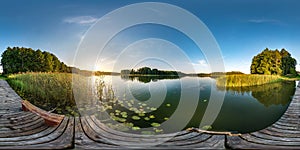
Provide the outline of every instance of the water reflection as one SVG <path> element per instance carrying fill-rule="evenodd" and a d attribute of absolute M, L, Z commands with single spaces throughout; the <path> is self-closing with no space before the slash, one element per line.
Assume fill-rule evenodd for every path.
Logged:
<path fill-rule="evenodd" d="M 255 98 L 262 104 L 267 107 L 271 106 L 272 105 L 284 105 L 288 104 L 291 100 L 291 97 L 294 95 L 296 83 L 293 81 L 283 81 L 281 82 L 271 83 L 258 86 L 242 87 L 230 87 L 222 88 L 218 87 L 218 90 L 225 90 L 231 93 L 239 94 L 241 95 L 246 94 L 251 95 Z"/>
<path fill-rule="evenodd" d="M 99 81 L 105 81 L 105 83 L 99 82 L 102 88 L 95 88 L 98 92 L 98 98 L 80 97 L 82 102 L 76 101 L 77 105 L 82 104 L 79 109 L 89 115 L 94 115 L 110 128 L 131 133 L 153 134 L 162 133 L 168 133 L 175 130 L 176 124 L 166 128 L 161 125 L 167 121 L 173 116 L 180 103 L 187 106 L 191 99 L 190 95 L 198 88 L 200 94 L 198 104 L 195 111 L 186 128 L 193 127 L 199 127 L 201 121 L 207 106 L 210 100 L 210 96 L 213 91 L 216 95 L 226 89 L 226 93 L 223 105 L 218 117 L 211 126 L 211 130 L 220 131 L 236 131 L 242 133 L 257 131 L 266 127 L 272 124 L 278 120 L 286 110 L 295 92 L 295 82 L 281 82 L 250 87 L 232 88 L 217 88 L 215 84 L 215 80 L 210 78 L 188 77 L 180 78 L 161 76 L 143 76 L 137 77 L 121 76 L 106 76 Z M 184 109 L 180 115 L 178 121 L 179 122 L 188 117 L 186 112 L 191 111 L 190 107 Z M 187 98 L 180 99 L 183 88 L 186 92 Z M 162 101 L 157 105 L 151 105 L 150 101 Z M 200 87 L 195 87 L 193 83 L 199 83 Z M 92 85 L 93 81 L 89 81 L 87 85 Z M 82 95 L 83 91 L 77 92 Z M 186 83 L 184 87 L 182 81 Z M 81 88 L 83 84 L 78 84 Z M 91 93 L 92 89 L 87 92 Z"/>
<path fill-rule="evenodd" d="M 173 79 L 178 79 L 181 77 L 177 76 L 131 76 L 121 75 L 121 79 L 125 80 L 126 81 L 130 80 L 131 81 L 137 81 L 145 83 L 148 83 L 152 81 L 153 82 L 157 82 L 158 80 Z"/>

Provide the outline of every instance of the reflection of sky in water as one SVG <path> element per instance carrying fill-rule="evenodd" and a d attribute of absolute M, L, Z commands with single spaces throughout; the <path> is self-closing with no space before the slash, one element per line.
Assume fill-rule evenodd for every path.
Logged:
<path fill-rule="evenodd" d="M 112 86 L 119 100 L 134 100 L 134 107 L 138 107 L 145 102 L 145 107 L 154 107 L 158 110 L 151 110 L 143 109 L 145 113 L 155 115 L 154 122 L 165 123 L 164 120 L 165 117 L 175 118 L 177 122 L 184 121 L 188 122 L 186 127 L 198 127 L 208 104 L 211 92 L 217 93 L 225 89 L 219 89 L 214 85 L 215 80 L 210 78 L 204 78 L 186 77 L 179 79 L 169 79 L 157 80 L 146 83 L 140 82 L 137 80 L 124 80 L 119 76 L 105 76 L 103 79 L 106 83 Z M 231 89 L 227 89 L 224 102 L 221 111 L 212 126 L 212 130 L 250 132 L 262 129 L 277 121 L 286 110 L 293 95 L 295 88 L 294 83 L 279 83 L 250 88 Z M 189 96 L 193 97 L 192 93 L 199 93 L 196 104 L 193 103 Z M 169 130 L 181 128 L 181 126 L 174 123 L 171 125 L 167 125 Z M 169 103 L 171 107 L 167 108 L 164 106 Z M 139 124 L 141 126 L 148 122 L 144 122 Z M 127 114 L 130 115 L 130 110 Z M 193 104 L 194 108 L 190 105 Z"/>

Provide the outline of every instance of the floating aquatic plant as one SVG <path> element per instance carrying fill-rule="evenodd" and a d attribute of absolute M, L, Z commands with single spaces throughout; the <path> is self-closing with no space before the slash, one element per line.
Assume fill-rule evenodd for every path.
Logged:
<path fill-rule="evenodd" d="M 140 127 L 135 126 L 131 128 L 133 129 L 131 130 L 140 130 Z"/>
<path fill-rule="evenodd" d="M 161 125 L 158 123 L 153 122 L 152 124 L 151 122 L 151 126 L 155 127 L 159 127 Z"/>
<path fill-rule="evenodd" d="M 140 117 L 138 116 L 132 116 L 132 119 L 135 120 L 140 120 Z"/>

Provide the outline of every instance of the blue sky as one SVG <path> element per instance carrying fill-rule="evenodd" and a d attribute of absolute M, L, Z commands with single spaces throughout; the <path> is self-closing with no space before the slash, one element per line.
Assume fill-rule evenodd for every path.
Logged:
<path fill-rule="evenodd" d="M 271 49 L 277 49 L 286 48 L 300 64 L 300 1 L 294 0 L 204 0 L 171 0 L 169 1 L 156 1 L 172 4 L 187 10 L 196 16 L 208 27 L 218 43 L 224 60 L 226 71 L 241 71 L 249 74 L 251 61 L 252 57 L 260 52 L 267 47 Z M 118 8 L 131 4 L 139 2 L 154 2 L 154 1 L 114 0 L 109 1 L 99 0 L 90 0 L 86 1 L 72 0 L 46 0 L 42 1 L 38 0 L 0 0 L 0 54 L 9 46 L 13 47 L 17 46 L 30 47 L 34 49 L 40 49 L 52 52 L 68 65 L 73 65 L 76 50 L 81 40 L 90 27 L 100 18 L 112 11 Z M 99 63 L 94 65 L 94 69 L 100 69 L 110 71 L 113 63 L 117 70 L 121 68 L 130 68 L 133 64 L 137 67 L 147 65 L 161 69 L 168 69 L 173 63 L 182 62 L 182 66 L 177 69 L 181 71 L 190 72 L 182 67 L 186 65 L 184 59 L 178 59 L 185 55 L 196 69 L 197 72 L 209 72 L 209 64 L 207 64 L 206 58 L 198 47 L 187 36 L 172 28 L 160 25 L 150 24 L 144 24 L 131 27 L 121 32 L 111 40 L 107 47 L 111 46 L 99 58 Z M 110 59 L 110 53 L 115 49 L 124 49 L 133 54 L 138 54 L 136 48 L 142 44 L 131 44 L 139 40 L 143 40 L 147 42 L 152 38 L 164 39 L 154 41 L 162 47 L 146 47 L 138 53 L 144 53 L 140 57 L 148 55 L 152 48 L 158 48 L 153 57 L 164 55 L 165 59 L 170 60 L 169 63 L 150 59 L 138 64 L 131 63 L 125 59 L 118 55 L 119 61 Z M 164 53 L 158 49 L 175 49 L 177 48 L 183 49 L 183 53 Z M 92 69 L 92 66 L 77 66 L 84 69 Z M 300 66 L 297 64 L 297 70 L 300 70 Z"/>

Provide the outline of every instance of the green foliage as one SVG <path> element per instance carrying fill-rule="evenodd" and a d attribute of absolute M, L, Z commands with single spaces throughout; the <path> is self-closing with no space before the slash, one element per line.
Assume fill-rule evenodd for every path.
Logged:
<path fill-rule="evenodd" d="M 25 74 L 20 74 L 12 75 L 8 76 L 7 80 L 11 87 L 24 99 L 28 100 L 35 105 L 48 111 L 54 109 L 56 113 L 63 114 L 67 114 L 76 115 L 77 113 L 76 105 L 73 94 L 72 89 L 72 74 L 64 73 L 27 73 Z"/>
<path fill-rule="evenodd" d="M 9 47 L 3 52 L 2 56 L 1 63 L 3 67 L 3 73 L 6 74 L 10 74 L 28 72 L 66 72 L 70 73 L 72 72 L 71 67 L 66 66 L 63 62 L 60 62 L 58 58 L 55 55 L 48 52 L 43 52 L 40 50 L 34 50 L 30 48 L 19 47 L 15 47 L 11 48 Z"/>
<path fill-rule="evenodd" d="M 284 78 L 280 77 L 282 76 L 270 75 L 228 75 L 224 76 L 217 78 L 216 83 L 217 86 L 220 87 L 242 87 L 251 86 L 262 85 L 267 83 L 271 83 L 279 81 Z"/>
<path fill-rule="evenodd" d="M 290 53 L 284 49 L 280 51 L 276 49 L 277 50 L 269 50 L 267 47 L 263 52 L 259 54 L 252 59 L 251 70 L 251 74 L 255 74 L 274 75 L 287 75 L 291 74 L 295 76 L 295 75 L 297 75 L 295 68 L 296 70 L 296 65 L 297 63 L 295 59 L 291 57 Z"/>
<path fill-rule="evenodd" d="M 143 67 L 141 68 L 140 68 L 136 70 L 132 69 L 133 70 L 121 70 L 121 75 L 148 75 L 165 76 L 178 76 L 178 73 L 180 72 L 174 71 L 165 71 L 156 69 L 152 69 L 148 67 Z"/>
<path fill-rule="evenodd" d="M 1 74 L 0 75 L 0 79 L 4 80 L 8 79 L 7 78 L 5 75 Z"/>

